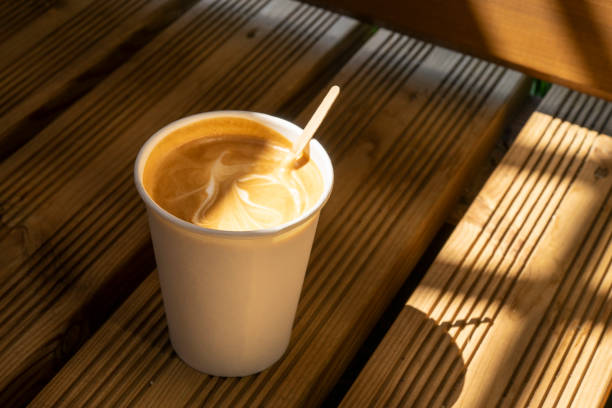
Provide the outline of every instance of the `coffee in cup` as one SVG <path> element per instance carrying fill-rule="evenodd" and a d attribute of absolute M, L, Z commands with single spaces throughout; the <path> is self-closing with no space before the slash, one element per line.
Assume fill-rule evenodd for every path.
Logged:
<path fill-rule="evenodd" d="M 291 143 L 277 132 L 257 122 L 242 118 L 229 116 L 208 119 L 193 123 L 170 134 L 154 149 L 145 166 L 144 185 L 154 201 L 167 211 L 184 220 L 206 228 L 239 231 L 263 229 L 280 225 L 298 217 L 313 207 L 322 193 L 323 185 L 322 176 L 314 163 L 306 157 L 296 162 L 292 162 Z"/>

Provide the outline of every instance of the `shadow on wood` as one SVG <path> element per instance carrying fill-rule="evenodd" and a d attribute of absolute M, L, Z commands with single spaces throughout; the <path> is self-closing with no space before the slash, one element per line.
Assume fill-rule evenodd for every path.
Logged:
<path fill-rule="evenodd" d="M 443 325 L 438 324 L 421 311 L 411 306 L 407 305 L 393 325 L 342 403 L 341 407 L 366 406 L 408 406 L 413 407 L 452 406 L 460 395 L 464 384 L 465 370 L 464 360 L 455 341 L 449 334 Z M 378 357 L 384 354 L 384 360 Z"/>

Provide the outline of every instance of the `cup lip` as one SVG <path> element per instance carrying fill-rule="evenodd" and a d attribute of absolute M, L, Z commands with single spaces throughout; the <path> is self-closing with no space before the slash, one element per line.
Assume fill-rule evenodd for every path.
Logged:
<path fill-rule="evenodd" d="M 149 209 L 171 223 L 197 234 L 241 238 L 251 238 L 277 235 L 292 229 L 302 224 L 318 213 L 328 200 L 331 194 L 334 180 L 333 168 L 328 154 L 316 139 L 312 138 L 309 145 L 312 159 L 315 154 L 320 157 L 321 163 L 316 162 L 323 179 L 324 188 L 323 192 L 315 204 L 307 211 L 298 217 L 285 223 L 273 227 L 254 230 L 224 230 L 202 227 L 179 218 L 164 209 L 155 202 L 144 187 L 142 179 L 144 168 L 149 155 L 158 142 L 173 131 L 190 123 L 210 118 L 228 116 L 239 117 L 252 120 L 273 128 L 285 137 L 289 138 L 283 131 L 295 132 L 296 136 L 302 132 L 302 128 L 287 120 L 267 114 L 258 112 L 235 110 L 219 110 L 200 113 L 184 117 L 168 124 L 153 134 L 142 146 L 137 154 L 134 166 L 134 181 L 139 194 Z"/>

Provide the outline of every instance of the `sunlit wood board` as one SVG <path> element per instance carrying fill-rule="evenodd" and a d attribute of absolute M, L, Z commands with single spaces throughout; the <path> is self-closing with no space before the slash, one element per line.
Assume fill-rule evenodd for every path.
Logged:
<path fill-rule="evenodd" d="M 473 407 L 557 406 L 594 407 L 603 405 L 612 383 L 612 163 L 612 104 L 555 85 L 529 120 L 452 235 L 355 383 L 344 400 L 343 406 L 349 407 L 358 402 L 374 406 L 440 406 Z"/>

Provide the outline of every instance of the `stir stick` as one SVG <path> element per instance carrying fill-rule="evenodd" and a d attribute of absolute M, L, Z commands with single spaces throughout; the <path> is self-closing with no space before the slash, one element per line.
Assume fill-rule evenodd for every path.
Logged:
<path fill-rule="evenodd" d="M 327 114 L 339 93 L 340 89 L 337 85 L 333 85 L 305 127 L 301 135 L 293 144 L 292 148 L 293 160 L 297 159 L 301 156 L 303 149 L 307 146 L 309 142 Z"/>

